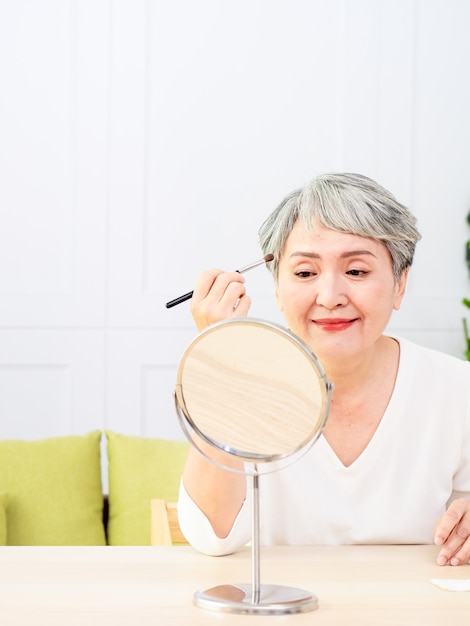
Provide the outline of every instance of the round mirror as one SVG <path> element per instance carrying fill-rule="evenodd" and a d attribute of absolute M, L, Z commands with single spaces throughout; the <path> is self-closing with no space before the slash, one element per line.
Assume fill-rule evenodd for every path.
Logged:
<path fill-rule="evenodd" d="M 241 460 L 258 464 L 281 460 L 303 451 L 317 439 L 326 420 L 329 408 L 330 388 L 322 368 L 314 355 L 304 343 L 291 332 L 275 324 L 248 318 L 238 318 L 217 323 L 205 330 L 189 344 L 180 362 L 175 393 L 183 429 L 194 443 L 194 433 L 213 447 Z M 274 466 L 263 471 L 275 470 Z"/>

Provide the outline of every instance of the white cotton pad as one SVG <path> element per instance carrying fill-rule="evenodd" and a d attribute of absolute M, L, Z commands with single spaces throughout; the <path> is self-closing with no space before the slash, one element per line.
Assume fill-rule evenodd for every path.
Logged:
<path fill-rule="evenodd" d="M 450 591 L 470 591 L 470 579 L 431 579 L 431 582 L 438 587 L 445 590 Z"/>

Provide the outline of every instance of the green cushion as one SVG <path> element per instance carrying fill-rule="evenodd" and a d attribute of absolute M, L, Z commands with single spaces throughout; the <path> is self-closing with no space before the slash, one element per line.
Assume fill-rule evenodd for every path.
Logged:
<path fill-rule="evenodd" d="M 7 546 L 7 525 L 6 510 L 8 497 L 6 493 L 0 493 L 0 546 Z"/>
<path fill-rule="evenodd" d="M 84 436 L 65 436 L 34 441 L 14 440 L 0 441 L 0 491 L 8 492 L 8 532 L 7 539 L 8 545 L 105 545 L 106 541 L 102 519 L 103 504 L 100 461 L 100 431 L 95 431 Z"/>
<path fill-rule="evenodd" d="M 151 524 L 150 499 L 161 498 L 167 501 L 177 501 L 179 484 L 190 443 L 118 434 L 107 430 L 109 498 L 108 544 L 113 545 L 150 545 L 150 528 Z"/>

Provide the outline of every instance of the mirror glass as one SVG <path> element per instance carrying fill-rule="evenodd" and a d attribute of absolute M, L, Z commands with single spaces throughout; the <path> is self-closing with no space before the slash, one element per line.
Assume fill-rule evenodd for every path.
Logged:
<path fill-rule="evenodd" d="M 190 439 L 198 438 L 232 457 L 256 464 L 284 459 L 302 451 L 316 440 L 326 420 L 329 408 L 330 386 L 319 362 L 306 345 L 291 332 L 275 324 L 249 318 L 239 318 L 219 322 L 203 331 L 188 346 L 180 362 L 175 393 L 177 406 L 183 428 Z"/>

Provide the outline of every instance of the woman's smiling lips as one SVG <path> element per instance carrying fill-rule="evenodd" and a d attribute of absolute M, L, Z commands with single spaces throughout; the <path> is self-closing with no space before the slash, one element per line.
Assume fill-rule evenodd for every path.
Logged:
<path fill-rule="evenodd" d="M 341 331 L 351 327 L 352 324 L 357 321 L 358 318 L 349 319 L 331 318 L 322 318 L 320 319 L 313 320 L 313 323 L 317 325 L 321 330 L 330 331 Z"/>

